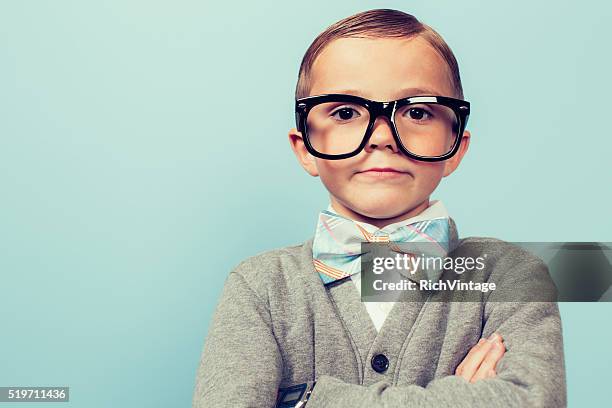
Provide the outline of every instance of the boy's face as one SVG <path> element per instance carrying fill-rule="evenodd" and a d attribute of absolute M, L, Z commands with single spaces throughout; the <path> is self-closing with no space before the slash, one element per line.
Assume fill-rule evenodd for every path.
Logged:
<path fill-rule="evenodd" d="M 375 122 L 372 134 L 365 148 L 357 155 L 350 158 L 338 160 L 327 160 L 314 157 L 307 152 L 301 134 L 295 127 L 288 132 L 291 145 L 301 164 L 310 175 L 320 177 L 329 192 L 332 205 L 338 213 L 353 219 L 370 223 L 379 227 L 416 215 L 428 207 L 430 196 L 441 180 L 456 169 L 469 144 L 469 132 L 465 131 L 460 150 L 451 158 L 442 162 L 421 162 L 409 158 L 399 151 L 392 134 L 390 124 L 386 118 L 380 117 Z M 418 37 L 407 39 L 342 38 L 329 43 L 315 61 L 312 71 L 312 85 L 309 95 L 333 93 L 352 94 L 379 101 L 389 101 L 415 95 L 429 94 L 455 97 L 451 84 L 449 68 L 445 62 L 426 41 Z M 367 171 L 372 168 L 394 168 L 397 172 Z"/>

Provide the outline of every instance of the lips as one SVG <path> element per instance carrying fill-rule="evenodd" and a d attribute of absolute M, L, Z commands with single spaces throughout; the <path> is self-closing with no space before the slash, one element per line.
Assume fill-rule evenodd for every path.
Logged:
<path fill-rule="evenodd" d="M 388 173 L 386 172 L 393 173 L 409 173 L 406 171 L 390 167 L 374 167 L 358 172 L 361 173 L 369 172 L 373 172 Z"/>
<path fill-rule="evenodd" d="M 411 176 L 411 173 L 397 168 L 391 167 L 372 167 L 356 173 L 356 176 L 361 179 L 366 180 L 377 182 L 384 181 L 402 181 L 407 176 Z"/>

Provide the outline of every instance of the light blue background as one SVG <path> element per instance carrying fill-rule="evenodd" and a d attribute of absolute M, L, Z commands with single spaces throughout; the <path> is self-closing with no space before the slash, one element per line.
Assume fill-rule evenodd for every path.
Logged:
<path fill-rule="evenodd" d="M 313 235 L 317 212 L 328 204 L 325 189 L 298 166 L 287 141 L 287 131 L 294 126 L 293 93 L 301 56 L 317 34 L 334 21 L 368 8 L 388 7 L 410 12 L 439 31 L 453 48 L 460 64 L 466 98 L 472 103 L 470 151 L 458 171 L 442 183 L 433 198 L 443 199 L 463 235 L 489 235 L 512 241 L 612 241 L 610 207 L 612 197 L 610 155 L 612 144 L 610 124 L 612 8 L 604 1 L 399 1 L 217 2 L 189 0 L 159 1 L 6 0 L 0 3 L 0 257 L 1 287 L 0 386 L 70 385 L 72 407 L 173 407 L 190 406 L 196 369 L 209 321 L 228 271 L 244 258 L 268 249 L 301 242 Z M 612 331 L 610 304 L 561 304 L 570 406 L 601 406 L 609 401 Z"/>

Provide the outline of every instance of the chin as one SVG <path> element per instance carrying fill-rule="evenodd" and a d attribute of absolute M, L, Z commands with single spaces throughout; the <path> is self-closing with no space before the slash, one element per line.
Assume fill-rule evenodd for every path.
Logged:
<path fill-rule="evenodd" d="M 411 205 L 407 200 L 399 200 L 395 198 L 391 200 L 369 200 L 366 202 L 359 202 L 352 206 L 352 210 L 364 216 L 371 218 L 384 219 L 396 217 L 408 211 L 418 204 Z"/>

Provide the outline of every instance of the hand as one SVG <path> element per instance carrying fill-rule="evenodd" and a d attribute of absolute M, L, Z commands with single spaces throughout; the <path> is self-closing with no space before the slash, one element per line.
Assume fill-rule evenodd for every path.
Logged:
<path fill-rule="evenodd" d="M 503 340 L 499 334 L 493 333 L 488 339 L 480 339 L 478 343 L 471 349 L 464 359 L 459 365 L 454 374 L 461 377 L 472 383 L 482 379 L 491 378 L 496 376 L 495 368 L 498 361 L 504 356 L 506 349 Z"/>

